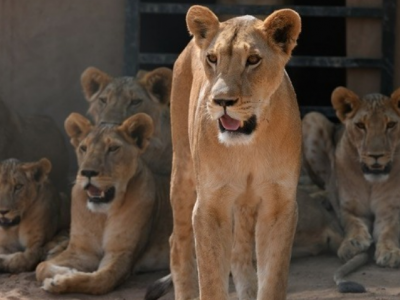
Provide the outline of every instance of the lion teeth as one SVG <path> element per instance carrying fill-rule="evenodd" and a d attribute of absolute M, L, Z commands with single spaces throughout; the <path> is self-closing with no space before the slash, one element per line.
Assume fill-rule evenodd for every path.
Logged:
<path fill-rule="evenodd" d="M 240 121 L 240 127 L 243 127 L 244 125 L 244 121 Z"/>
<path fill-rule="evenodd" d="M 106 192 L 102 191 L 100 197 L 100 198 L 104 198 L 105 197 L 105 193 Z"/>

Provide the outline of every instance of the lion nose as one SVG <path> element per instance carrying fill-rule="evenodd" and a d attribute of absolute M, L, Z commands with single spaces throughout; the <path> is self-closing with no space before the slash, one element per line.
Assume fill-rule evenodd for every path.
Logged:
<path fill-rule="evenodd" d="M 99 175 L 99 172 L 92 170 L 82 170 L 81 173 L 81 175 L 89 178 L 94 177 Z"/>
<path fill-rule="evenodd" d="M 380 158 L 384 156 L 384 154 L 370 154 L 369 156 L 375 159 L 376 161 Z"/>
<path fill-rule="evenodd" d="M 229 99 L 230 100 L 220 99 L 213 99 L 214 103 L 218 105 L 223 107 L 232 106 L 239 100 L 237 99 L 233 100 Z"/>
<path fill-rule="evenodd" d="M 10 210 L 0 210 L 0 214 L 2 215 L 6 215 L 9 211 Z"/>

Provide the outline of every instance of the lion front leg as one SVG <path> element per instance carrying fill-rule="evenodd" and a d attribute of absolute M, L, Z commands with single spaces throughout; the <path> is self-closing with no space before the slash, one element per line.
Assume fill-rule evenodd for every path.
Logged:
<path fill-rule="evenodd" d="M 95 255 L 74 247 L 68 247 L 66 250 L 48 260 L 41 262 L 36 268 L 36 277 L 37 281 L 42 282 L 46 279 L 54 277 L 57 275 L 62 275 L 66 274 L 75 273 L 79 271 L 87 272 L 91 272 L 97 269 L 99 262 L 99 258 Z"/>
<path fill-rule="evenodd" d="M 292 245 L 294 237 L 297 221 L 297 203 L 295 198 L 296 192 L 296 184 L 290 187 L 276 184 L 268 187 L 263 193 L 262 199 L 258 209 L 255 232 L 258 276 L 258 295 L 257 299 L 262 299 L 281 300 L 285 299 Z"/>
<path fill-rule="evenodd" d="M 342 222 L 344 226 L 345 237 L 342 243 L 339 248 L 338 253 L 339 258 L 343 260 L 347 261 L 359 253 L 367 251 L 372 243 L 372 238 L 369 232 L 370 222 L 367 218 L 362 218 L 351 213 L 346 210 L 342 207 L 341 216 L 342 214 Z"/>
<path fill-rule="evenodd" d="M 374 239 L 376 242 L 376 246 L 375 259 L 377 264 L 384 267 L 400 267 L 400 250 L 399 246 L 400 230 L 400 210 L 395 208 L 389 209 L 386 208 L 385 211 L 379 211 L 375 214 L 374 233 L 373 231 Z"/>
<path fill-rule="evenodd" d="M 222 190 L 214 191 L 208 191 L 203 193 L 198 191 L 198 197 L 193 214 L 193 225 L 196 242 L 195 244 L 199 275 L 200 300 L 216 299 L 221 300 L 228 299 L 228 292 L 232 245 L 232 204 L 231 200 L 235 196 Z"/>
<path fill-rule="evenodd" d="M 82 293 L 98 295 L 107 293 L 114 289 L 125 277 L 129 275 L 131 268 L 132 259 L 133 255 L 130 251 L 129 252 L 119 253 L 109 253 L 105 255 L 101 262 L 98 270 L 90 273 L 78 271 L 55 275 L 54 277 L 45 279 L 43 283 L 43 289 L 49 292 L 56 293 Z"/>
<path fill-rule="evenodd" d="M 257 212 L 256 207 L 247 205 L 246 204 L 247 197 L 243 197 L 236 205 L 234 212 L 234 237 L 231 264 L 231 269 L 234 282 L 238 297 L 241 300 L 247 300 L 256 299 L 257 295 L 257 278 L 256 271 L 253 264 L 254 236 L 254 229 Z"/>
<path fill-rule="evenodd" d="M 174 285 L 175 297 L 178 300 L 183 300 L 198 298 L 198 287 L 197 268 L 195 256 L 194 239 L 192 223 L 192 218 L 193 208 L 196 201 L 196 193 L 193 176 L 193 169 L 189 152 L 174 158 L 174 163 L 171 181 L 171 202 L 173 213 L 173 232 L 170 238 L 170 267 Z"/>
<path fill-rule="evenodd" d="M 43 259 L 44 253 L 43 247 L 35 246 L 30 248 L 29 248 L 22 252 L 18 252 L 9 254 L 0 254 L 0 271 L 4 272 L 15 273 L 30 271 L 34 270 L 37 264 Z"/>

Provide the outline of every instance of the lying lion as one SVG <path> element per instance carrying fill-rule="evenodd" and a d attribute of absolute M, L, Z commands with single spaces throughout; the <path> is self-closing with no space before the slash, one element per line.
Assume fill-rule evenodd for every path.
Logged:
<path fill-rule="evenodd" d="M 309 113 L 303 119 L 304 149 L 305 162 L 311 175 L 320 186 L 325 186 L 332 196 L 332 203 L 345 231 L 345 238 L 338 251 L 339 257 L 346 261 L 360 254 L 367 252 L 373 242 L 376 244 L 375 260 L 378 265 L 385 267 L 400 267 L 400 202 L 399 198 L 400 186 L 400 129 L 399 125 L 400 117 L 400 89 L 395 90 L 390 97 L 379 94 L 371 94 L 361 97 L 345 87 L 337 87 L 332 94 L 332 104 L 342 125 L 336 126 L 319 113 Z"/>
<path fill-rule="evenodd" d="M 0 160 L 4 160 L 13 157 L 23 161 L 34 161 L 44 157 L 49 159 L 53 167 L 50 176 L 52 181 L 60 191 L 68 191 L 68 154 L 62 133 L 52 119 L 46 116 L 32 115 L 21 115 L 8 108 L 4 102 L 0 100 Z"/>
<path fill-rule="evenodd" d="M 120 125 L 103 124 L 93 128 L 89 120 L 78 114 L 72 113 L 65 122 L 65 128 L 76 151 L 79 168 L 72 194 L 72 206 L 70 242 L 66 250 L 54 258 L 40 264 L 36 270 L 36 278 L 43 283 L 43 289 L 53 293 L 78 293 L 103 294 L 112 290 L 128 276 L 132 269 L 144 271 L 167 268 L 169 260 L 167 239 L 158 238 L 158 234 L 168 235 L 161 230 L 162 226 L 168 227 L 168 214 L 164 214 L 164 191 L 155 188 L 155 180 L 151 171 L 141 158 L 147 147 L 153 131 L 153 123 L 148 115 L 140 113 L 130 117 Z"/>
<path fill-rule="evenodd" d="M 67 243 L 67 237 L 63 238 L 62 232 L 69 227 L 69 201 L 58 193 L 48 178 L 52 166 L 48 159 L 43 158 L 36 162 L 21 162 L 15 159 L 10 159 L 0 162 L 0 272 L 16 273 L 34 270 L 38 263 L 49 255 L 55 255 L 61 245 Z"/>
<path fill-rule="evenodd" d="M 86 98 L 90 105 L 88 112 L 94 119 L 96 124 L 104 123 L 121 124 L 124 120 L 130 116 L 140 112 L 148 114 L 152 118 L 154 126 L 154 132 L 143 158 L 155 174 L 165 175 L 169 176 L 171 171 L 172 147 L 171 141 L 170 114 L 169 108 L 172 71 L 167 68 L 157 68 L 148 72 L 140 71 L 136 77 L 121 77 L 113 78 L 107 74 L 93 67 L 89 67 L 81 74 L 81 84 Z"/>
<path fill-rule="evenodd" d="M 198 282 L 200 289 L 200 299 L 228 299 L 228 280 L 231 264 L 236 287 L 240 299 L 285 299 L 289 264 L 293 239 L 297 221 L 297 207 L 295 198 L 300 166 L 301 142 L 301 121 L 294 91 L 284 68 L 296 43 L 301 27 L 299 14 L 289 9 L 277 11 L 262 21 L 250 16 L 239 17 L 220 23 L 214 13 L 202 6 L 192 6 L 186 15 L 187 26 L 193 38 L 174 64 L 171 100 L 171 112 L 173 151 L 173 161 L 171 187 L 171 198 L 174 220 L 173 233 L 171 237 L 171 271 L 174 283 L 176 299 L 192 299 L 198 296 Z M 256 243 L 257 265 L 257 275 L 252 267 L 252 239 Z M 197 259 L 199 280 L 197 274 L 195 255 Z"/>

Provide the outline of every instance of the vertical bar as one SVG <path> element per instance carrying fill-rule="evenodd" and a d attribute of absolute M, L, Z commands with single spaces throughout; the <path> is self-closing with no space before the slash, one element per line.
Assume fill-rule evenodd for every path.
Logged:
<path fill-rule="evenodd" d="M 396 12 L 396 4 L 397 0 L 383 0 L 382 36 L 382 59 L 381 88 L 381 93 L 386 95 L 390 95 L 393 91 L 394 79 L 394 63 L 395 41 Z"/>
<path fill-rule="evenodd" d="M 135 76 L 137 72 L 139 65 L 139 61 L 140 27 L 140 13 L 139 8 L 140 4 L 140 0 L 125 0 L 125 33 L 124 56 L 124 68 L 123 72 L 125 76 Z"/>

